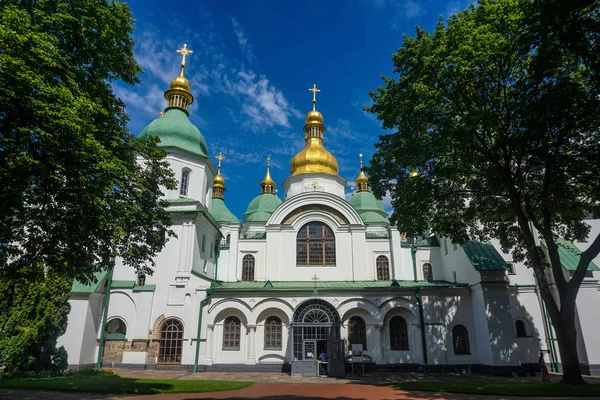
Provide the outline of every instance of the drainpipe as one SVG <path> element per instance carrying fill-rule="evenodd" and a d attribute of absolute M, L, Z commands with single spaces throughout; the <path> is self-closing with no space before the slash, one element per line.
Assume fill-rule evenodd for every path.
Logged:
<path fill-rule="evenodd" d="M 422 301 L 420 294 L 419 289 L 415 289 L 415 296 L 418 304 L 419 310 L 420 324 L 422 344 L 423 360 L 423 372 L 426 373 L 428 372 L 428 360 L 426 339 L 423 308 Z"/>
<path fill-rule="evenodd" d="M 206 297 L 200 302 L 199 315 L 198 325 L 197 332 L 197 341 L 195 355 L 195 359 L 193 371 L 195 374 L 197 371 L 199 357 L 200 343 L 201 329 L 203 310 L 204 307 L 210 300 L 212 290 L 210 288 L 206 290 Z"/>
<path fill-rule="evenodd" d="M 110 268 L 108 273 L 106 290 L 105 294 L 104 301 L 103 317 L 101 325 L 101 333 L 98 352 L 97 360 L 96 364 L 96 368 L 101 368 L 102 364 L 103 348 L 104 348 L 106 332 L 106 324 L 112 284 L 112 279 L 115 262 L 115 258 L 111 256 L 110 261 Z"/>
<path fill-rule="evenodd" d="M 416 258 L 417 247 L 414 245 L 411 246 L 411 251 L 413 267 L 413 274 L 414 280 L 416 283 L 417 279 L 417 275 Z"/>
<path fill-rule="evenodd" d="M 545 333 L 548 350 L 550 354 L 551 363 L 554 368 L 555 372 L 560 372 L 560 367 L 558 362 L 556 346 L 551 319 L 545 307 L 545 305 L 541 297 L 539 285 L 536 274 L 534 272 L 533 276 L 537 286 L 535 292 L 537 296 L 540 305 L 540 309 L 542 316 L 542 320 Z M 530 220 L 529 224 L 535 244 L 539 245 L 532 222 Z M 547 338 L 549 334 L 550 338 Z M 550 342 L 550 345 L 547 343 Z"/>

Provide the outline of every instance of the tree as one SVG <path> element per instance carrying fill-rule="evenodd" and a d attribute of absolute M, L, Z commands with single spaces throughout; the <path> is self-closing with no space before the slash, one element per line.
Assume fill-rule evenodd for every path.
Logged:
<path fill-rule="evenodd" d="M 125 264 L 151 275 L 155 256 L 173 233 L 170 228 L 171 222 L 161 188 L 174 189 L 175 183 L 163 151 L 157 148 L 155 140 L 137 140 L 126 128 L 127 118 L 123 102 L 114 95 L 111 84 L 116 80 L 135 85 L 141 70 L 133 57 L 132 18 L 128 5 L 117 1 L 97 0 L 0 0 L 0 283 L 10 282 L 24 288 L 46 285 L 50 276 L 70 283 L 74 278 L 86 283 L 94 279 L 94 273 L 106 267 L 111 256 L 120 256 Z M 27 304 L 5 301 L 2 312 L 34 314 Z M 0 319 L 0 332 L 8 332 L 12 316 Z M 70 290 L 70 285 L 58 285 L 65 291 L 45 300 L 52 303 Z"/>
<path fill-rule="evenodd" d="M 570 383 L 582 383 L 576 344 L 575 317 L 575 299 L 589 264 L 600 252 L 600 236 L 592 239 L 588 249 L 582 252 L 577 270 L 569 280 L 564 277 L 558 253 L 557 237 L 580 240 L 586 238 L 590 229 L 583 218 L 600 215 L 600 132 L 600 105 L 592 60 L 579 40 L 577 47 L 564 45 L 570 36 L 541 29 L 542 20 L 557 17 L 536 2 L 525 0 L 481 0 L 479 4 L 438 23 L 431 34 L 417 27 L 416 37 L 405 36 L 401 46 L 392 58 L 398 78 L 383 77 L 385 85 L 370 93 L 375 104 L 368 108 L 392 133 L 381 136 L 369 170 L 376 195 L 391 194 L 393 207 L 392 222 L 410 235 L 418 235 L 429 229 L 460 243 L 472 238 L 483 240 L 497 237 L 504 251 L 512 251 L 515 261 L 524 261 L 533 269 L 557 335 L 563 368 L 563 380 Z M 599 12 L 594 6 L 577 10 L 579 19 L 589 22 L 588 27 L 597 26 Z M 534 240 L 534 227 L 545 242 L 548 258 Z M 550 289 L 549 278 L 556 283 L 557 296 Z M 586 28 L 590 38 L 599 33 Z M 415 169 L 417 176 L 409 175 Z"/>

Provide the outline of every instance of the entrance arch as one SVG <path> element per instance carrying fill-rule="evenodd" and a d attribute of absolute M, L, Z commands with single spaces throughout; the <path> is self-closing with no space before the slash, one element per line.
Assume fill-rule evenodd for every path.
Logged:
<path fill-rule="evenodd" d="M 344 372 L 343 346 L 340 334 L 341 320 L 339 314 L 331 304 L 319 299 L 311 299 L 298 306 L 293 316 L 291 326 L 293 335 L 292 340 L 293 357 L 292 366 L 292 375 L 303 376 L 314 376 L 319 375 L 320 370 L 332 376 L 343 376 Z M 321 370 L 318 363 L 319 355 L 323 350 L 327 355 L 327 364 L 321 364 Z"/>

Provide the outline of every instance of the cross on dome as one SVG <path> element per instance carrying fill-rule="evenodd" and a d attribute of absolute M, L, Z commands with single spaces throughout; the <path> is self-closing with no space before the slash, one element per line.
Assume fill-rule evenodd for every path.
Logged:
<path fill-rule="evenodd" d="M 317 289 L 317 282 L 319 279 L 315 273 L 314 275 L 311 279 L 314 283 L 314 289 Z"/>
<path fill-rule="evenodd" d="M 193 53 L 193 50 L 188 49 L 186 43 L 184 43 L 183 48 L 176 50 L 178 53 L 182 55 L 182 64 L 181 62 L 182 67 L 185 67 L 186 63 L 185 64 L 185 59 L 187 55 Z"/>
<path fill-rule="evenodd" d="M 220 174 L 221 165 L 221 161 L 226 158 L 222 154 L 222 152 L 219 152 L 219 155 L 215 156 L 215 157 L 218 161 L 218 170 Z"/>
<path fill-rule="evenodd" d="M 314 83 L 313 88 L 309 88 L 309 91 L 313 92 L 313 101 L 312 99 L 313 106 L 313 110 L 316 110 L 316 94 L 322 90 L 317 89 L 316 83 L 315 85 Z"/>

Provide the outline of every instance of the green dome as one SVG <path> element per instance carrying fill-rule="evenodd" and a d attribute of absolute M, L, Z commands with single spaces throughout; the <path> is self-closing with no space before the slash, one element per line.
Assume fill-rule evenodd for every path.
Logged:
<path fill-rule="evenodd" d="M 219 222 L 232 223 L 240 223 L 236 216 L 232 214 L 225 204 L 223 199 L 217 198 L 213 198 L 211 202 L 210 211 L 211 215 Z"/>
<path fill-rule="evenodd" d="M 188 113 L 180 108 L 172 107 L 167 109 L 162 117 L 154 120 L 141 131 L 138 138 L 146 138 L 153 135 L 161 140 L 157 147 L 165 148 L 172 147 L 181 149 L 196 155 L 207 156 L 208 152 L 206 142 L 203 136 L 197 127 L 191 123 L 188 117 Z"/>
<path fill-rule="evenodd" d="M 254 222 L 266 222 L 275 210 L 282 202 L 278 196 L 268 193 L 264 193 L 254 198 L 250 203 L 244 215 L 244 220 Z"/>
<path fill-rule="evenodd" d="M 365 223 L 369 223 L 386 222 L 387 213 L 386 213 L 382 202 L 376 199 L 372 193 L 368 191 L 360 191 L 350 197 L 350 204 L 359 214 Z"/>

